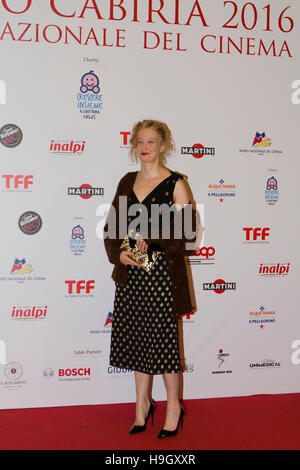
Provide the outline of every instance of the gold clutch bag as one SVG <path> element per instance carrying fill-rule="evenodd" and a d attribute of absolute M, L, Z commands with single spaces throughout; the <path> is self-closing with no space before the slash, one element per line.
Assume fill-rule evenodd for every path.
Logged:
<path fill-rule="evenodd" d="M 146 272 L 150 272 L 153 268 L 158 257 L 160 253 L 159 251 L 152 251 L 149 257 L 147 253 L 141 253 L 138 248 L 136 244 L 136 240 L 133 239 L 127 234 L 122 243 L 120 247 L 121 249 L 126 251 L 131 252 L 130 258 L 136 262 L 141 265 L 141 266 Z"/>

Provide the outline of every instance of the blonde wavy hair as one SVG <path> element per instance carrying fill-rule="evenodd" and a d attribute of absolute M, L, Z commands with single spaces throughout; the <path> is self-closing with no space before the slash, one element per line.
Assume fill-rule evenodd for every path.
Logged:
<path fill-rule="evenodd" d="M 140 130 L 147 128 L 151 128 L 158 134 L 161 144 L 163 144 L 165 148 L 161 154 L 159 160 L 161 165 L 166 165 L 166 157 L 171 154 L 172 151 L 175 150 L 175 146 L 171 132 L 169 128 L 166 123 L 160 121 L 154 120 L 144 120 L 136 123 L 133 128 L 131 135 L 130 142 L 130 149 L 129 153 L 131 161 L 134 163 L 138 163 L 138 158 L 135 151 L 137 143 L 137 137 Z"/>

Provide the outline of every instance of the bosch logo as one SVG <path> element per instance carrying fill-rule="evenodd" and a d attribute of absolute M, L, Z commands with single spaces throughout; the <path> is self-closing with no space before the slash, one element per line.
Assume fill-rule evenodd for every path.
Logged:
<path fill-rule="evenodd" d="M 58 372 L 59 377 L 82 376 L 90 376 L 91 374 L 90 368 L 86 369 L 87 368 L 82 368 L 76 369 L 78 368 L 74 368 L 72 369 L 59 369 Z"/>

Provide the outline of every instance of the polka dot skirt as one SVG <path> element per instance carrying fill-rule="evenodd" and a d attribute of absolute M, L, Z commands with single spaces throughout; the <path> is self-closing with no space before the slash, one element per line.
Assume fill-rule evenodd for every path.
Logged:
<path fill-rule="evenodd" d="M 160 254 L 153 269 L 148 273 L 141 268 L 129 265 L 128 270 L 128 282 L 126 286 L 116 285 L 116 289 L 113 315 L 110 357 L 110 365 L 124 369 L 132 370 L 154 375 L 169 373 L 177 373 L 181 371 L 178 335 L 178 321 L 174 319 L 171 285 L 171 281 L 164 252 Z"/>

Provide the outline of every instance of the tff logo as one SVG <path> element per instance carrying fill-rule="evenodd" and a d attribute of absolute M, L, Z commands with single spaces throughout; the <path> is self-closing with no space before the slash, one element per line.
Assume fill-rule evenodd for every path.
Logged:
<path fill-rule="evenodd" d="M 64 283 L 68 285 L 68 294 L 72 294 L 77 293 L 75 294 L 80 294 L 83 292 L 82 291 L 87 294 L 90 294 L 91 290 L 95 290 L 95 281 L 93 280 L 87 280 L 89 281 L 81 280 L 78 281 L 74 280 L 66 280 Z"/>
<path fill-rule="evenodd" d="M 123 143 L 122 141 L 122 146 L 128 146 L 129 144 L 129 138 L 131 134 L 131 132 L 129 131 L 121 131 L 120 134 L 122 137 Z"/>
<path fill-rule="evenodd" d="M 4 178 L 5 186 L 6 189 L 19 189 L 20 187 L 24 189 L 28 189 L 31 184 L 32 186 L 33 182 L 33 175 L 16 175 L 6 174 L 1 176 Z"/>
<path fill-rule="evenodd" d="M 255 241 L 260 240 L 265 241 L 267 237 L 271 236 L 270 235 L 270 228 L 268 227 L 263 228 L 259 227 L 254 228 L 252 227 L 244 227 L 243 230 L 246 234 L 246 241 L 250 241 L 251 240 Z"/>

